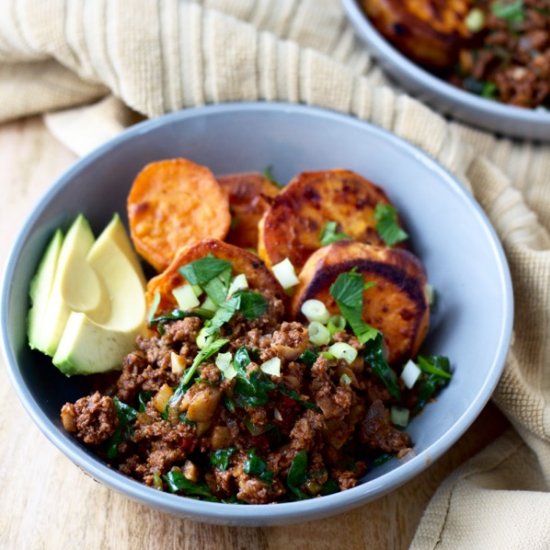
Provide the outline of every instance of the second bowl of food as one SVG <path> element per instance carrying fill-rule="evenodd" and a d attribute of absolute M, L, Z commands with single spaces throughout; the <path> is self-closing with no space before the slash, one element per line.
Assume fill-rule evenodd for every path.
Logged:
<path fill-rule="evenodd" d="M 342 0 L 345 9 L 358 35 L 366 44 L 385 70 L 410 92 L 442 112 L 477 127 L 510 136 L 535 140 L 550 141 L 550 10 L 547 3 L 536 0 L 467 0 L 432 2 L 426 1 L 376 0 Z"/>
<path fill-rule="evenodd" d="M 170 512 L 208 521 L 248 525 L 267 525 L 309 520 L 344 511 L 390 491 L 426 468 L 456 441 L 486 404 L 503 368 L 512 324 L 512 296 L 508 268 L 497 237 L 477 203 L 448 172 L 420 151 L 384 131 L 351 118 L 318 109 L 280 104 L 235 104 L 189 110 L 138 125 L 75 164 L 37 205 L 17 240 L 6 269 L 2 293 L 2 338 L 11 377 L 22 401 L 41 431 L 72 461 L 100 481 L 130 497 Z"/>

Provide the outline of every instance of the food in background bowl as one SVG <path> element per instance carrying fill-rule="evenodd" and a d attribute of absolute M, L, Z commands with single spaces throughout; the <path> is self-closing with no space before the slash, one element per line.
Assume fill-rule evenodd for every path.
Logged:
<path fill-rule="evenodd" d="M 425 0 L 360 0 L 363 8 L 376 28 L 405 55 L 440 77 L 455 85 L 480 96 L 509 104 L 529 108 L 550 108 L 550 4 L 545 0 L 440 0 L 436 3 Z"/>
<path fill-rule="evenodd" d="M 429 294 L 425 270 L 411 251 L 393 247 L 409 239 L 393 205 L 382 189 L 349 170 L 301 173 L 278 194 L 262 194 L 277 188 L 259 175 L 233 175 L 220 178 L 230 191 L 229 202 L 209 170 L 182 158 L 151 163 L 138 174 L 127 199 L 131 234 L 136 247 L 152 265 L 169 264 L 147 283 L 149 333 L 139 334 L 133 351 L 125 344 L 114 348 L 112 332 L 88 329 L 71 341 L 71 368 L 54 358 L 54 364 L 67 375 L 103 372 L 106 366 L 92 364 L 104 348 L 119 352 L 118 380 L 107 379 L 95 392 L 64 405 L 60 413 L 64 428 L 119 471 L 160 490 L 213 501 L 259 504 L 312 498 L 352 488 L 367 471 L 386 458 L 406 456 L 414 444 L 404 428 L 452 377 L 447 357 L 418 355 L 429 326 Z M 54 283 L 49 303 L 68 294 L 67 287 L 76 286 L 83 307 L 73 301 L 74 314 L 95 321 L 96 300 L 87 300 L 87 285 L 78 285 L 83 272 L 99 273 L 91 237 L 73 266 L 40 267 L 38 275 L 47 272 Z M 232 202 L 236 228 L 244 219 L 238 238 L 248 243 L 259 242 L 272 270 L 254 253 L 214 238 L 199 238 L 212 227 L 219 237 L 227 234 L 227 215 Z M 118 295 L 104 294 L 108 315 L 128 317 L 130 305 L 144 300 L 142 288 L 117 286 Z M 202 208 L 195 216 L 179 217 L 180 204 L 205 177 L 213 196 L 202 196 L 211 212 L 206 222 Z M 36 318 L 36 307 L 44 301 L 33 283 L 31 319 Z M 254 226 L 259 198 L 263 200 L 263 218 Z M 57 279 L 74 277 L 73 284 L 57 289 Z M 48 259 L 59 240 L 58 231 L 45 254 Z M 288 238 L 278 238 L 285 219 Z M 176 219 L 164 225 L 171 209 Z M 108 286 L 108 269 L 104 269 L 103 285 Z M 65 243 L 74 246 L 70 229 Z M 125 232 L 117 231 L 120 240 L 127 243 Z M 113 256 L 120 255 L 119 248 L 112 243 Z M 112 265 L 107 256 L 99 266 Z M 172 243 L 186 242 L 178 251 Z M 250 212 L 242 200 L 248 196 Z M 129 278 L 140 279 L 131 269 Z M 247 181 L 245 193 L 237 192 Z M 84 225 L 80 215 L 75 226 Z"/>

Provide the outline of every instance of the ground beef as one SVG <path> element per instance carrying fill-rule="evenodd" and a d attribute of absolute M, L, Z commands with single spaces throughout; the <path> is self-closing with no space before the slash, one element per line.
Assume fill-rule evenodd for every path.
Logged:
<path fill-rule="evenodd" d="M 391 424 L 389 413 L 381 401 L 375 401 L 370 407 L 362 424 L 360 434 L 360 438 L 363 443 L 374 449 L 379 449 L 385 452 L 394 453 L 410 447 L 411 443 L 410 436 L 405 432 L 399 430 Z"/>
<path fill-rule="evenodd" d="M 113 435 L 118 425 L 118 421 L 116 409 L 112 398 L 108 396 L 102 396 L 98 391 L 89 396 L 81 398 L 73 404 L 67 403 L 62 407 L 61 414 L 64 427 L 69 431 L 73 432 L 75 436 L 86 444 L 92 446 L 96 446 L 102 444 Z"/>
<path fill-rule="evenodd" d="M 259 323 L 237 319 L 225 336 L 230 340 L 225 349 L 234 354 L 242 346 L 248 350 L 251 361 L 245 368 L 246 378 L 224 378 L 212 358 L 198 366 L 195 382 L 181 389 L 181 366 L 173 373 L 171 355 L 176 353 L 185 372 L 199 352 L 195 340 L 203 324 L 197 317 L 164 323 L 160 331 L 138 339 L 136 350 L 125 357 L 116 386 L 116 397 L 131 409 L 118 415 L 112 398 L 97 392 L 62 408 L 63 426 L 86 444 L 93 446 L 114 468 L 149 485 L 168 490 L 166 474 L 174 470 L 215 497 L 254 504 L 264 504 L 294 497 L 287 485 L 287 478 L 295 460 L 306 452 L 308 459 L 303 485 L 293 488 L 302 496 L 316 497 L 330 481 L 342 491 L 354 486 L 366 470 L 369 457 L 381 452 L 403 453 L 410 444 L 410 438 L 390 424 L 386 404 L 391 398 L 383 385 L 360 358 L 349 366 L 345 361 L 319 355 L 313 365 L 308 365 L 300 358 L 309 345 L 307 327 L 297 322 L 263 321 Z M 274 357 L 281 359 L 280 376 L 268 376 L 261 371 L 260 364 Z M 334 340 L 348 343 L 360 350 L 361 346 L 355 337 L 340 332 Z M 212 461 L 216 453 L 222 453 L 218 463 Z"/>

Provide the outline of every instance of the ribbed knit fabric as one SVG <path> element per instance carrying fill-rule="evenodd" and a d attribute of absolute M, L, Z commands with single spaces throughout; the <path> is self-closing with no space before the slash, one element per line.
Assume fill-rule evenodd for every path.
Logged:
<path fill-rule="evenodd" d="M 426 511 L 413 543 L 413 549 L 499 548 L 550 548 L 550 347 L 550 147 L 502 139 L 448 121 L 390 84 L 363 46 L 356 41 L 338 0 L 92 0 L 0 0 L 0 120 L 71 108 L 76 109 L 47 115 L 47 125 L 80 154 L 113 135 L 133 120 L 132 110 L 148 118 L 192 106 L 228 101 L 269 100 L 297 102 L 333 109 L 370 121 L 392 131 L 430 153 L 471 189 L 492 221 L 504 245 L 512 271 L 516 304 L 515 333 L 506 368 L 493 398 L 516 427 L 454 473 L 439 489 Z"/>

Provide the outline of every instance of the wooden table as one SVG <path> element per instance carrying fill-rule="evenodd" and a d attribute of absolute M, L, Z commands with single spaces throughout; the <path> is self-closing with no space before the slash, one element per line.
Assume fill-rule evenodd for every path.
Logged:
<path fill-rule="evenodd" d="M 6 369 L 0 368 L 0 540 L 0 548 L 25 550 L 30 549 L 162 549 L 174 548 L 205 549 L 332 549 L 399 549 L 408 547 L 426 505 L 441 482 L 451 471 L 494 439 L 507 427 L 507 422 L 493 405 L 488 405 L 477 421 L 450 451 L 418 477 L 391 494 L 351 512 L 328 519 L 285 527 L 259 528 L 242 528 L 214 526 L 176 518 L 135 503 L 91 480 L 50 444 L 31 422 L 9 384 Z M 28 212 L 57 176 L 75 160 L 75 156 L 49 134 L 39 119 L 35 118 L 0 126 L 1 207 L 0 224 L 0 266 L 4 265 L 8 251 Z"/>

